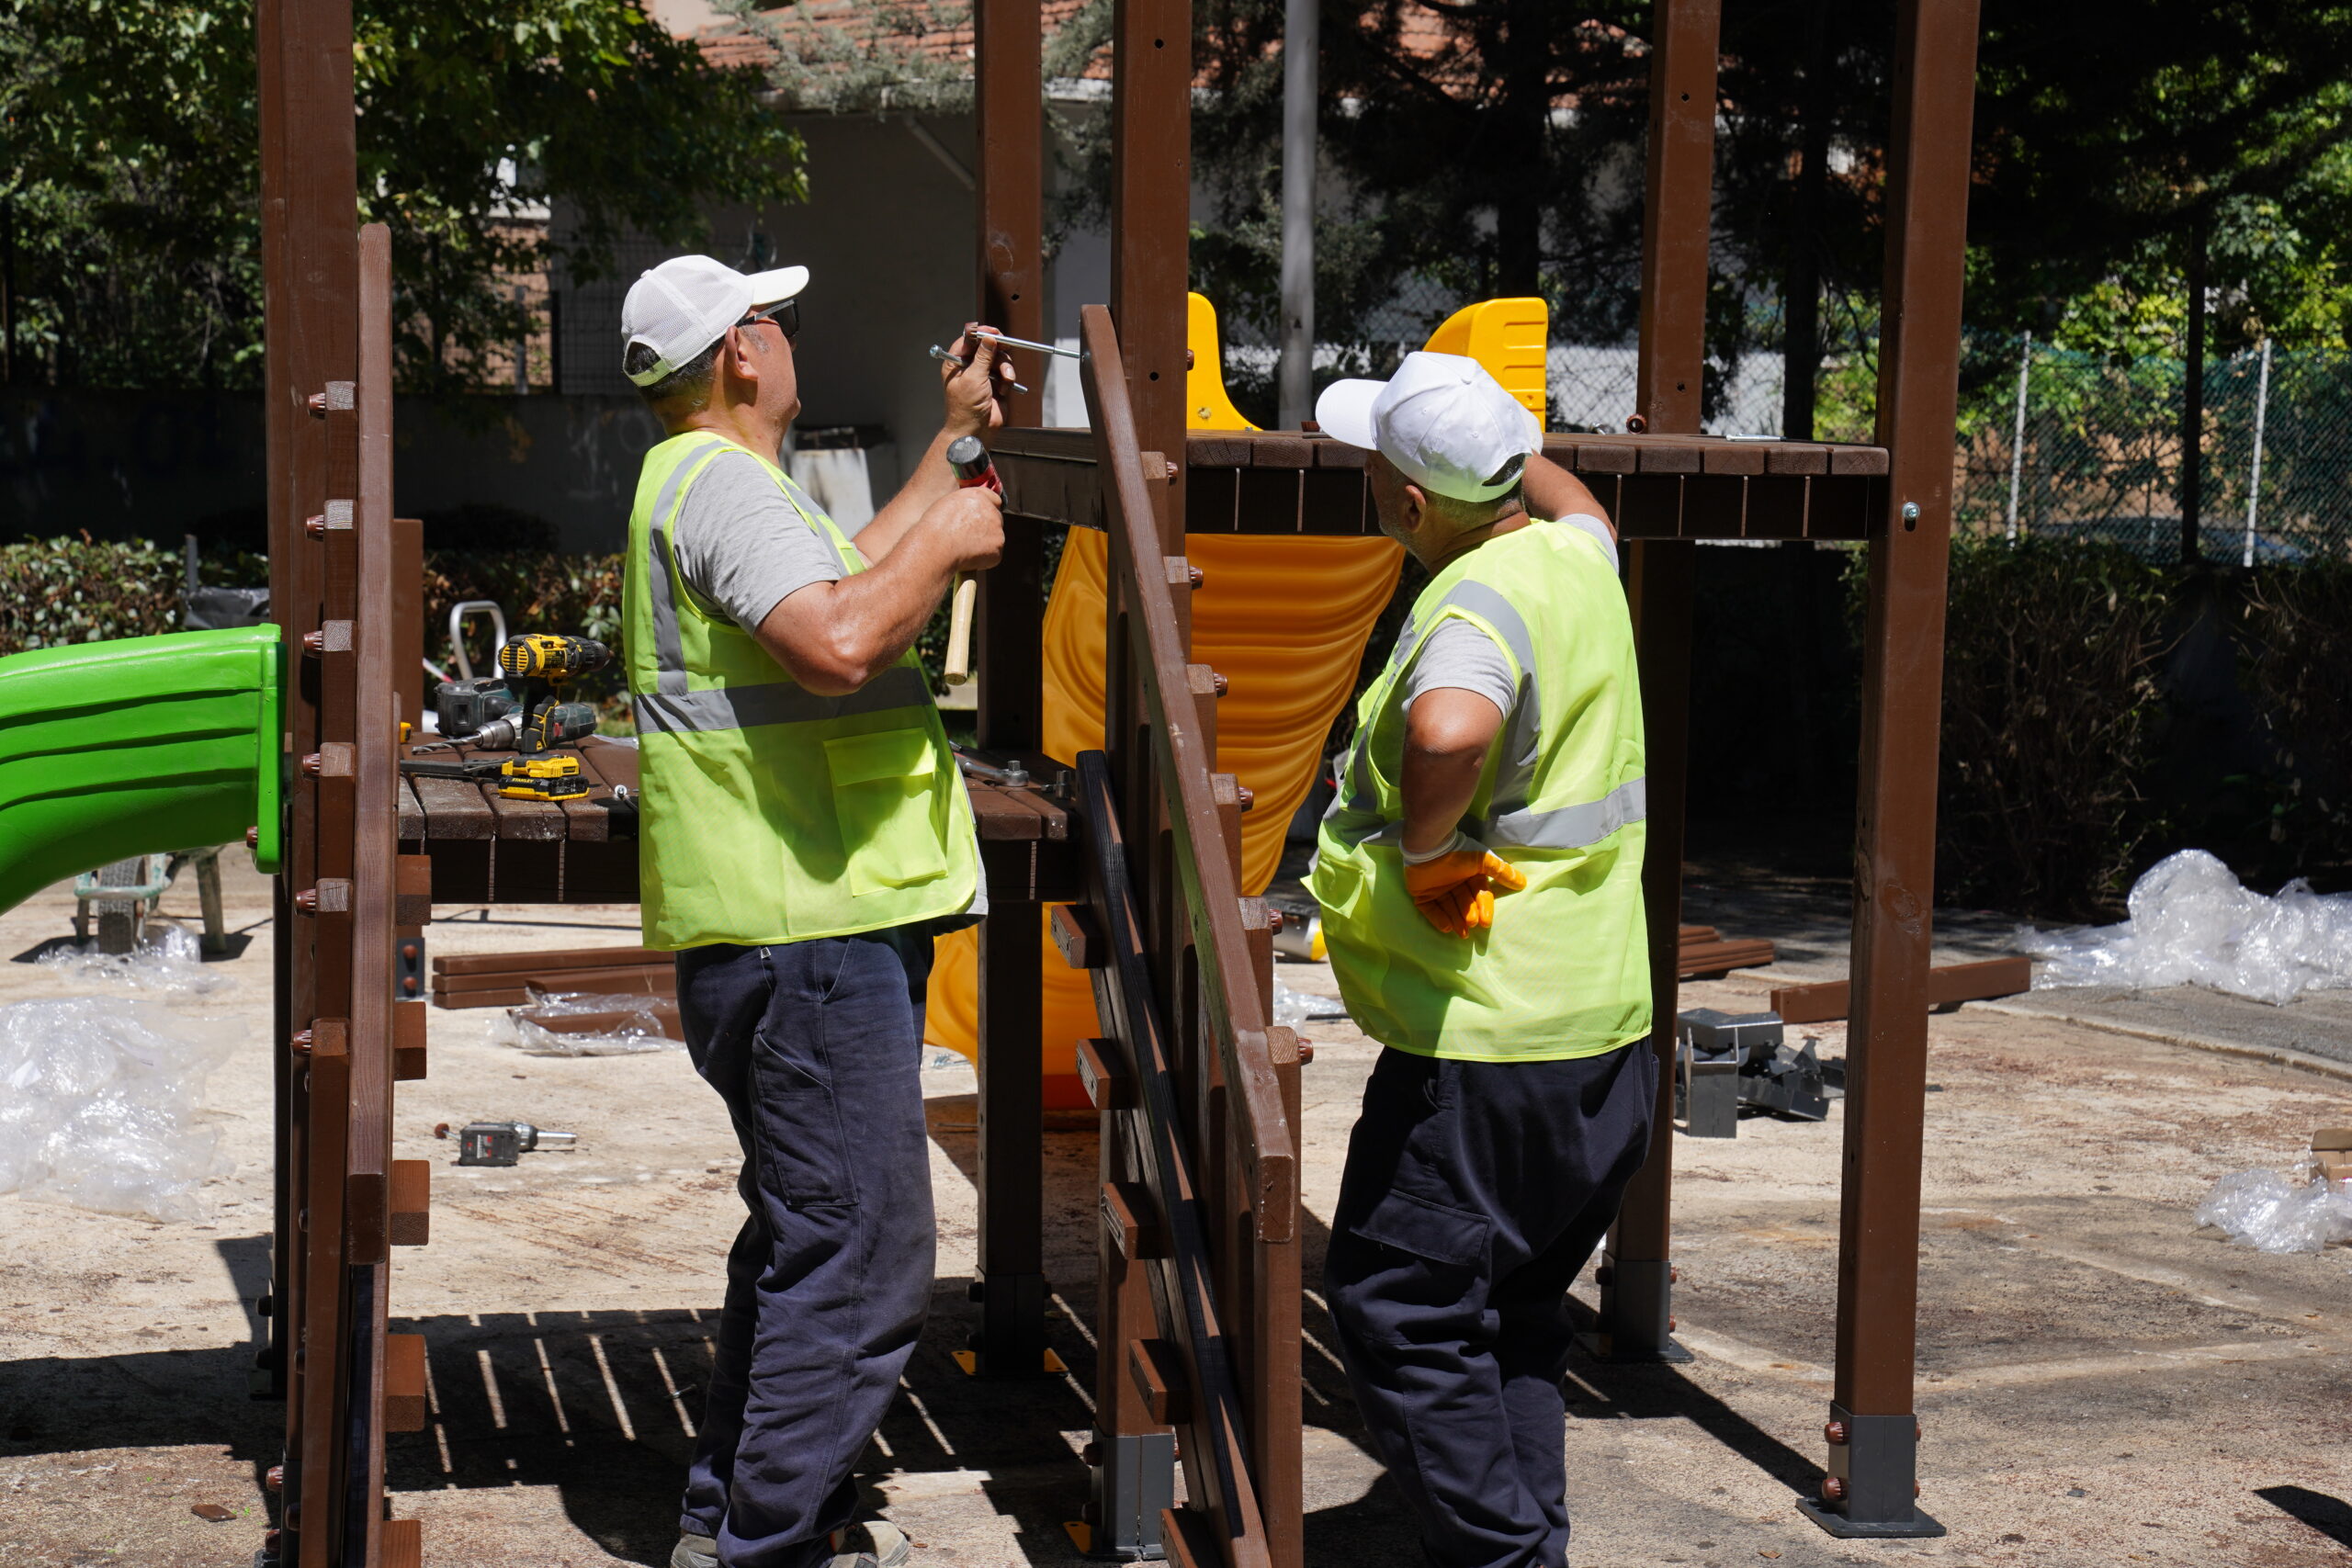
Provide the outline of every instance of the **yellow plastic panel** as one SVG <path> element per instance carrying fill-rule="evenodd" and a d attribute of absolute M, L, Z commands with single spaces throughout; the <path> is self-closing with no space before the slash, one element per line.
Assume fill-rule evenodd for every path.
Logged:
<path fill-rule="evenodd" d="M 1244 418 L 1229 399 L 1222 375 L 1221 344 L 1214 305 L 1204 296 L 1195 292 L 1187 295 L 1187 344 L 1192 356 L 1187 377 L 1186 426 L 1191 429 L 1251 430 L 1258 429 Z"/>
<path fill-rule="evenodd" d="M 1204 586 L 1193 593 L 1193 658 L 1229 677 L 1228 694 L 1217 703 L 1218 765 L 1255 794 L 1253 808 L 1242 818 L 1243 887 L 1261 895 L 1279 868 L 1289 822 L 1312 786 L 1331 723 L 1351 693 L 1364 642 L 1397 583 L 1404 551 L 1387 538 L 1190 536 L 1186 558 L 1204 573 Z M 1065 547 L 1044 621 L 1044 750 L 1065 761 L 1102 746 L 1107 538 L 1092 530 L 1072 529 Z M 1074 1062 L 1076 1041 L 1101 1034 L 1087 974 L 1069 968 L 1042 922 L 1044 1103 L 1050 1110 L 1084 1106 Z M 977 931 L 940 939 L 927 998 L 926 1038 L 968 1057 L 977 1055 Z M 1188 296 L 1188 425 L 1200 429 L 1251 429 L 1225 393 L 1214 308 L 1203 296 Z"/>
<path fill-rule="evenodd" d="M 1440 326 L 1424 346 L 1429 351 L 1459 355 L 1474 358 L 1543 423 L 1547 423 L 1547 384 L 1548 305 L 1543 299 L 1528 297 L 1491 299 L 1462 308 Z"/>

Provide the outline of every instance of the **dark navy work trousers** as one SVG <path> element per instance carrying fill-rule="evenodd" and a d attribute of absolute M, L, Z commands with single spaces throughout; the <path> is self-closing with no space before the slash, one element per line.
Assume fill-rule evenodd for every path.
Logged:
<path fill-rule="evenodd" d="M 1432 1059 L 1386 1049 L 1370 1081 L 1351 1142 L 1328 1255 L 1324 1284 L 1351 1385 L 1376 1453 L 1416 1510 L 1428 1561 L 1439 1568 L 1561 1568 L 1567 1561 L 1563 1379 L 1571 1339 L 1566 1292 L 1604 1235 L 1648 1146 L 1657 1078 L 1655 1054 L 1639 1043 L 1599 1057 L 1549 1062 L 1490 1063 Z"/>
<path fill-rule="evenodd" d="M 724 1568 L 808 1568 L 830 1559 L 829 1533 L 852 1522 L 854 1466 L 890 1404 L 926 1316 L 933 1274 L 934 1227 L 921 1074 L 923 1003 L 933 941 L 922 927 L 894 930 L 770 947 L 705 946 L 679 953 L 677 987 L 688 1051 L 697 1070 L 724 1099 L 744 1154 L 738 1188 L 750 1213 L 732 1247 L 713 1372 L 682 1509 L 682 1529 L 715 1537 Z"/>

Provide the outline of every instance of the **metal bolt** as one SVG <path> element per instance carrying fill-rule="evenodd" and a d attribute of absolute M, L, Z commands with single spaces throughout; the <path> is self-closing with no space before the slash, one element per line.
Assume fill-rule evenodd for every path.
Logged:
<path fill-rule="evenodd" d="M 326 530 L 326 520 L 324 514 L 317 514 L 306 518 L 303 526 L 306 535 L 313 540 L 323 539 Z"/>
<path fill-rule="evenodd" d="M 1314 1057 L 1314 1047 L 1311 1042 L 1302 1040 L 1297 1043 L 1298 1063 L 1302 1066 L 1310 1065 Z"/>
<path fill-rule="evenodd" d="M 1213 691 L 1216 696 L 1221 698 L 1227 694 L 1229 689 L 1229 678 L 1222 673 L 1214 673 L 1212 677 Z"/>
<path fill-rule="evenodd" d="M 325 642 L 324 630 L 313 630 L 304 634 L 301 639 L 303 650 L 306 654 L 315 656 L 322 654 Z"/>
<path fill-rule="evenodd" d="M 1186 351 L 1186 367 L 1188 371 L 1194 369 L 1196 362 L 1194 351 L 1189 348 Z"/>
<path fill-rule="evenodd" d="M 1921 516 L 1921 509 L 1917 502 L 1905 502 L 1901 509 L 1901 518 L 1906 531 L 1915 530 Z"/>
<path fill-rule="evenodd" d="M 1250 811 L 1254 804 L 1254 791 L 1246 786 L 1237 786 L 1237 793 L 1239 811 L 1246 812 Z"/>
<path fill-rule="evenodd" d="M 318 907 L 318 896 L 316 888 L 306 888 L 296 892 L 293 900 L 298 910 L 305 914 L 315 914 Z"/>
<path fill-rule="evenodd" d="M 1916 1500 L 1921 1495 L 1920 1484 L 1915 1481 L 1913 1487 L 1913 1495 Z"/>
<path fill-rule="evenodd" d="M 1614 1275 L 1613 1266 L 1604 1264 L 1595 1269 L 1595 1280 L 1598 1285 L 1607 1287 L 1613 1284 Z"/>
<path fill-rule="evenodd" d="M 1638 434 L 1646 432 L 1646 421 L 1643 415 L 1635 414 L 1628 417 L 1626 421 L 1627 433 Z"/>
<path fill-rule="evenodd" d="M 1101 1452 L 1099 1444 L 1090 1441 L 1083 1446 L 1080 1451 L 1081 1461 L 1089 1467 L 1098 1466 L 1101 1461 Z"/>
<path fill-rule="evenodd" d="M 1268 929 L 1271 933 L 1279 934 L 1285 927 L 1285 912 L 1279 908 L 1273 908 L 1270 910 Z"/>
<path fill-rule="evenodd" d="M 1849 1442 L 1849 1431 L 1845 1422 L 1832 1419 L 1825 1425 L 1824 1435 L 1826 1441 L 1831 1446 L 1843 1446 Z"/>
<path fill-rule="evenodd" d="M 281 1464 L 269 1467 L 265 1477 L 266 1489 L 272 1491 L 282 1491 L 284 1487 L 284 1466 Z"/>
<path fill-rule="evenodd" d="M 313 417 L 323 417 L 327 410 L 327 397 L 325 391 L 322 390 L 309 395 L 306 400 L 306 406 Z"/>
<path fill-rule="evenodd" d="M 247 829 L 244 840 L 246 847 L 250 850 L 257 850 L 259 841 L 259 829 L 257 825 Z"/>
<path fill-rule="evenodd" d="M 300 761 L 300 768 L 305 776 L 315 779 L 322 775 L 323 761 L 322 753 L 311 752 L 304 755 Z"/>
<path fill-rule="evenodd" d="M 1675 1332 L 1679 1325 L 1677 1319 L 1670 1314 L 1666 1322 L 1669 1333 Z"/>
<path fill-rule="evenodd" d="M 1668 1271 L 1668 1280 L 1670 1283 L 1679 1283 L 1679 1268 L 1670 1266 Z"/>
<path fill-rule="evenodd" d="M 1833 1476 L 1826 1476 L 1821 1483 L 1820 1495 L 1826 1502 L 1832 1504 L 1842 1504 L 1847 1495 L 1847 1484 L 1843 1478 Z"/>
<path fill-rule="evenodd" d="M 1196 591 L 1202 587 L 1204 581 L 1204 571 L 1196 566 L 1188 567 L 1188 580 L 1190 589 Z"/>
<path fill-rule="evenodd" d="M 298 1055 L 308 1055 L 313 1051 L 315 1043 L 314 1031 L 308 1029 L 296 1032 L 289 1041 L 291 1050 Z"/>
<path fill-rule="evenodd" d="M 413 996 L 418 993 L 420 987 L 418 977 L 414 976 L 407 976 L 402 977 L 401 988 L 404 994 Z"/>

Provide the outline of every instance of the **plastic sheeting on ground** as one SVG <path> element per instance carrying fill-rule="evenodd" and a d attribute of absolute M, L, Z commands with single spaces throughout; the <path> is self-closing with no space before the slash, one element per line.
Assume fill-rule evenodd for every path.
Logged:
<path fill-rule="evenodd" d="M 198 1190 L 207 1179 L 231 1172 L 218 1128 L 198 1117 L 205 1083 L 236 1044 L 234 1030 L 149 1002 L 111 996 L 21 1001 L 0 1007 L 0 1190 L 106 1213 L 142 1214 L 164 1221 L 193 1220 L 205 1213 Z"/>
<path fill-rule="evenodd" d="M 2292 1178 L 2269 1169 L 2250 1169 L 2223 1176 L 2194 1213 L 2197 1224 L 2224 1229 L 2234 1241 L 2271 1253 L 2316 1253 L 2331 1243 L 2352 1241 L 2352 1183 L 2324 1181 L 2301 1169 Z"/>
<path fill-rule="evenodd" d="M 2300 877 L 2269 897 L 2246 890 L 2218 857 L 2192 849 L 2167 857 L 2141 876 L 2128 897 L 2130 919 L 2119 924 L 2045 931 L 2019 929 L 2018 949 L 2042 961 L 2034 976 L 2035 988 L 2098 986 L 2146 990 L 2193 984 L 2281 1006 L 2310 989 L 2352 987 L 2352 895 L 2316 896 Z"/>

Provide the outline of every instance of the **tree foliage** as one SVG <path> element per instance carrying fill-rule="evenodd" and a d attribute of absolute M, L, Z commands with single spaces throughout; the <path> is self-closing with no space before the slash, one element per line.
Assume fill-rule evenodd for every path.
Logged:
<path fill-rule="evenodd" d="M 474 379 L 484 350 L 513 342 L 530 323 L 512 297 L 513 279 L 560 260 L 571 277 L 595 276 L 622 232 L 637 230 L 679 244 L 701 238 L 705 203 L 790 200 L 803 196 L 799 141 L 761 101 L 757 74 L 707 69 L 695 45 L 673 39 L 631 0 L 486 0 L 459 7 L 415 0 L 358 0 L 354 19 L 360 218 L 391 226 L 401 324 L 401 373 L 409 386 L 458 386 Z M 0 0 L 0 201 L 12 226 L 21 378 L 120 388 L 256 385 L 261 344 L 255 45 L 252 7 L 221 0 Z M 560 202 L 571 219 L 561 257 L 531 211 Z"/>

